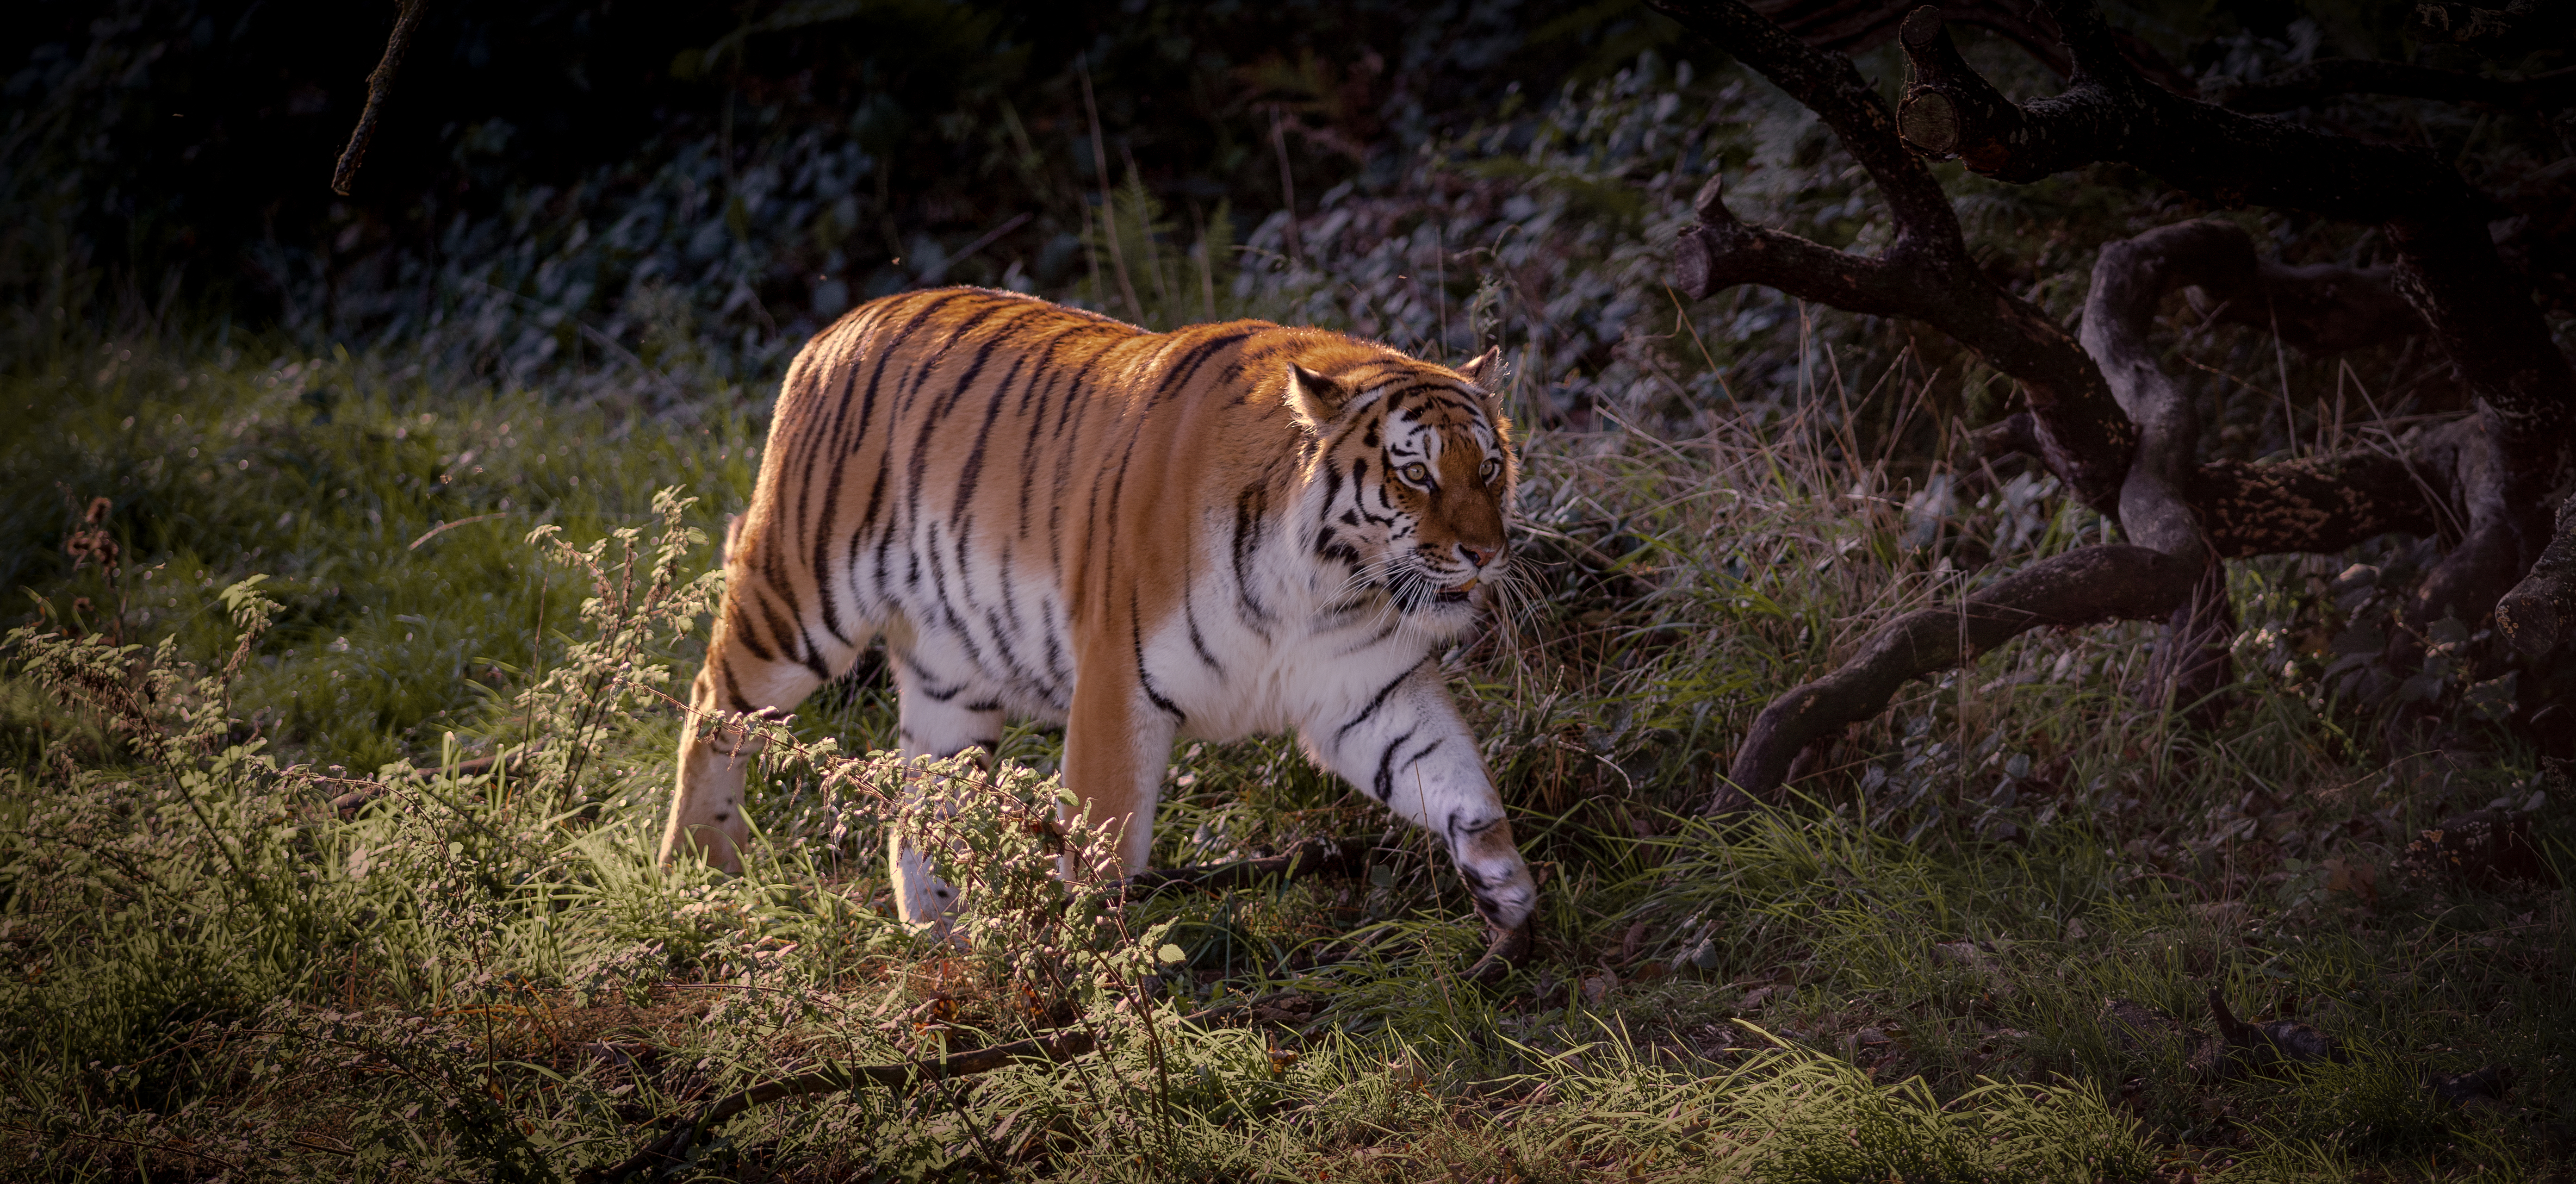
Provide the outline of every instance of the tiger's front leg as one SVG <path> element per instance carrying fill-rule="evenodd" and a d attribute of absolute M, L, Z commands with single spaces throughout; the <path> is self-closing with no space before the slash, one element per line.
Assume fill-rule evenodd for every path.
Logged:
<path fill-rule="evenodd" d="M 1172 712 L 1153 704 L 1122 648 L 1114 644 L 1089 651 L 1078 675 L 1065 735 L 1063 782 L 1093 825 L 1115 831 L 1117 866 L 1107 870 L 1112 877 L 1127 877 L 1148 869 L 1159 792 L 1180 721 Z"/>
<path fill-rule="evenodd" d="M 1498 933 L 1519 930 L 1535 908 L 1535 881 L 1512 839 L 1510 825 L 1475 741 L 1429 659 L 1336 717 L 1309 721 L 1301 734 L 1311 756 L 1405 819 L 1441 835 L 1481 917 Z"/>

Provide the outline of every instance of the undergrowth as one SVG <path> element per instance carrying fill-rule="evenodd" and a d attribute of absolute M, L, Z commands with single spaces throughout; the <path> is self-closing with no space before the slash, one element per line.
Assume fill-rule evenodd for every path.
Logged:
<path fill-rule="evenodd" d="M 2382 759 L 2345 708 L 2305 700 L 2277 671 L 2248 673 L 2227 728 L 2205 733 L 2136 708 L 2124 689 L 2148 635 L 2114 630 L 2028 638 L 1904 697 L 1885 720 L 1835 746 L 1790 809 L 1731 826 L 1698 819 L 1721 753 L 1770 694 L 1839 660 L 1875 622 L 1990 576 L 1950 562 L 1965 543 L 2020 557 L 2099 537 L 2100 523 L 2026 481 L 1962 488 L 1946 515 L 1827 462 L 1837 429 L 1818 421 L 1726 424 L 1695 440 L 1555 432 L 1531 441 L 1519 547 L 1539 591 L 1448 658 L 1544 883 L 1541 957 L 1497 991 L 1462 978 L 1479 940 L 1444 861 L 1270 740 L 1178 751 L 1156 861 L 1210 863 L 1325 835 L 1383 835 L 1366 875 L 1114 905 L 1096 878 L 1059 878 L 1051 735 L 1015 729 L 999 773 L 892 763 L 889 691 L 866 669 L 781 724 L 755 781 L 756 858 L 740 880 L 651 864 L 677 713 L 668 691 L 715 591 L 702 501 L 639 482 L 694 469 L 719 501 L 743 496 L 749 417 L 698 430 L 515 399 L 423 414 L 355 359 L 248 366 L 149 348 L 111 373 L 200 388 L 183 414 L 137 387 L 65 423 L 53 522 L 73 552 L 9 642 L 5 936 L 19 970 L 0 985 L 16 1161 L 46 1177 L 563 1177 L 614 1163 L 726 1093 L 835 1064 L 895 1064 L 1073 1029 L 1097 1033 L 1103 1053 L 900 1090 L 866 1087 L 753 1108 L 692 1145 L 683 1176 L 1192 1178 L 1747 1179 L 2547 1178 L 2567 1121 L 2565 892 L 2408 875 L 2401 848 L 2439 812 L 2503 797 L 2553 818 L 2564 789 L 2504 750 L 2492 763 Z M 2113 997 L 2202 1024 L 2210 987 L 2250 1014 L 2305 1017 L 2355 1054 L 2312 1069 L 2215 1073 L 2104 1018 Z M 880 859 L 887 825 L 937 822 L 971 894 L 965 949 L 925 940 L 892 920 Z M 2517 1074 L 2505 1097 L 2460 1109 L 2425 1092 L 2425 1077 L 2491 1065 Z M 2242 577 L 2241 604 L 2293 615 L 2303 568 L 2287 562 Z"/>

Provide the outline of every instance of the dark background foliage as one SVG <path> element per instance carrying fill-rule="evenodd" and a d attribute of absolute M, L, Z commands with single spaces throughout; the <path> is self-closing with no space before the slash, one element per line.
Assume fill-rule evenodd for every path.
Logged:
<path fill-rule="evenodd" d="M 621 213 L 675 156 L 695 154 L 731 183 L 760 160 L 854 150 L 831 177 L 790 177 L 802 242 L 783 245 L 750 285 L 777 326 L 926 276 L 919 242 L 957 249 L 1020 212 L 1036 215 L 942 279 L 997 281 L 1008 258 L 1031 260 L 1039 283 L 1059 282 L 1071 258 L 1066 197 L 1099 184 L 1080 75 L 1089 73 L 1114 182 L 1131 168 L 1168 201 L 1260 211 L 1283 205 L 1281 157 L 1311 195 L 1501 100 L 1609 68 L 1674 35 L 1669 24 L 1631 4 L 1322 2 L 982 3 L 805 1 L 778 5 L 431 2 L 351 197 L 326 188 L 394 16 L 394 5 L 114 0 L 32 4 L 10 28 L 7 200 L 0 278 L 17 301 L 34 298 L 50 259 L 99 267 L 160 298 L 160 286 L 241 319 L 326 324 L 336 337 L 378 333 L 407 310 L 360 294 L 413 281 L 492 241 L 477 228 Z M 693 215 L 692 234 L 711 216 L 740 239 L 789 212 L 735 195 Z M 803 132 L 832 139 L 830 149 L 783 149 Z M 1274 145 L 1274 113 L 1294 123 Z"/>

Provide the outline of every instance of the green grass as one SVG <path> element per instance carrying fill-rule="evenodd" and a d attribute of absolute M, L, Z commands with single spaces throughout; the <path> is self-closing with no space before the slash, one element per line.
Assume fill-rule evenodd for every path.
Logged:
<path fill-rule="evenodd" d="M 575 585 L 548 582 L 523 540 L 534 526 L 551 523 L 584 535 L 647 519 L 651 490 L 684 483 L 709 496 L 695 524 L 720 530 L 715 504 L 739 505 L 749 491 L 762 426 L 737 409 L 689 423 L 554 406 L 525 394 L 457 394 L 433 378 L 386 372 L 361 360 L 286 356 L 245 359 L 235 350 L 116 343 L 57 353 L 7 381 L 14 446 L 0 454 L 0 478 L 14 493 L 0 512 L 0 580 L 37 598 L 39 620 L 137 638 L 175 634 L 199 658 L 231 644 L 213 591 L 255 571 L 284 608 L 259 661 L 244 671 L 237 690 L 255 727 L 289 736 L 309 759 L 365 770 L 407 754 L 434 752 L 442 729 L 462 726 L 495 691 L 540 662 L 538 638 L 556 636 L 574 619 Z M 97 498 L 108 499 L 107 529 L 128 552 L 113 584 L 96 563 L 76 572 L 62 542 Z"/>
<path fill-rule="evenodd" d="M 2393 864 L 2415 828 L 2451 809 L 2544 793 L 2541 833 L 2563 860 L 2567 791 L 2504 742 L 2485 760 L 2386 759 L 2362 715 L 2270 670 L 2246 673 L 2225 726 L 2203 734 L 2126 696 L 2151 630 L 2030 636 L 1927 685 L 1837 743 L 1788 808 L 1730 827 L 1695 818 L 1727 751 L 1767 698 L 1839 660 L 1877 622 L 2102 530 L 2043 491 L 1960 476 L 1965 504 L 1936 517 L 1829 459 L 1858 450 L 1821 419 L 1727 421 L 1677 444 L 1623 432 L 1534 436 L 1522 506 L 1531 593 L 1451 664 L 1544 885 L 1541 958 L 1496 990 L 1460 978 L 1478 945 L 1463 896 L 1422 837 L 1398 832 L 1369 879 L 1155 899 L 1100 926 L 1053 903 L 1052 861 L 1011 820 L 1052 790 L 1034 774 L 970 801 L 957 831 L 983 865 L 992 930 L 964 955 L 924 947 L 885 916 L 881 834 L 906 812 L 883 765 L 839 763 L 888 739 L 891 692 L 865 677 L 817 697 L 758 778 L 761 854 L 739 881 L 652 867 L 674 720 L 652 672 L 687 678 L 708 538 L 745 498 L 763 423 L 750 408 L 689 422 L 549 404 L 540 392 L 460 390 L 354 358 L 269 358 L 197 342 L 86 344 L 6 376 L 9 578 L 29 592 L 0 704 L 0 934 L 16 970 L 0 983 L 0 1053 L 14 1173 L 55 1179 L 559 1177 L 620 1159 L 711 1095 L 834 1061 L 884 1063 L 1085 1022 L 1110 1036 L 1104 1053 L 897 1096 L 874 1089 L 758 1108 L 726 1125 L 679 1174 L 739 1178 L 2072 1180 L 2076 1179 L 2547 1179 L 2566 1170 L 2575 1015 L 2566 891 L 2409 879 Z M 1275 740 L 1182 750 L 1157 861 L 1204 862 L 1384 822 Z M 2206 1031 L 2209 987 L 2253 1019 L 2294 1012 L 2342 1041 L 2346 1063 L 2205 1076 L 2184 1037 L 2138 1040 L 2102 1017 L 2106 998 L 2134 1000 Z M 2292 635 L 2328 613 L 2297 560 L 2244 569 L 2239 611 Z M 2491 1065 L 2516 1073 L 2501 1103 L 2460 1110 L 2431 1098 L 2421 1078 Z M 99 496 L 117 565 L 76 564 L 62 548 Z M 1177 1013 L 1287 989 L 1261 1023 L 1177 1024 Z M 675 575 L 664 599 L 617 594 L 626 555 Z M 1015 766 L 1051 768 L 1057 738 L 1021 728 L 1004 745 Z M 327 799 L 368 778 L 392 792 L 347 821 Z M 535 741 L 535 757 L 470 776 L 441 770 Z M 2329 886 L 2329 861 L 2378 869 L 2368 895 Z M 123 717 L 96 695 L 171 671 Z M 653 491 L 677 484 L 700 500 L 657 513 Z M 550 524 L 602 563 L 527 536 Z"/>

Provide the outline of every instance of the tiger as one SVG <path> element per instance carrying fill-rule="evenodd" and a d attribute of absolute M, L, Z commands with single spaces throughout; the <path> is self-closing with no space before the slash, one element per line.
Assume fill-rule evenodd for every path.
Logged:
<path fill-rule="evenodd" d="M 1063 726 L 1062 784 L 1093 824 L 1114 827 L 1115 875 L 1146 870 L 1161 785 L 1176 738 L 1219 742 L 1293 729 L 1309 759 L 1443 841 L 1478 913 L 1500 941 L 1530 919 L 1537 892 L 1478 744 L 1445 687 L 1437 655 L 1472 632 L 1491 587 L 1507 573 L 1506 508 L 1519 471 L 1510 424 L 1493 389 L 1498 349 L 1454 370 L 1337 332 L 1244 319 L 1157 332 L 1025 294 L 959 286 L 883 297 L 856 308 L 807 343 L 786 371 L 750 504 L 731 524 L 721 602 L 691 694 L 661 859 L 693 853 L 736 875 L 750 834 L 743 813 L 748 714 L 784 712 L 845 671 L 879 638 L 897 690 L 897 741 L 905 757 L 998 752 L 1006 717 Z M 906 925 L 943 928 L 961 902 L 911 835 L 893 834 L 888 854 L 896 911 Z"/>

